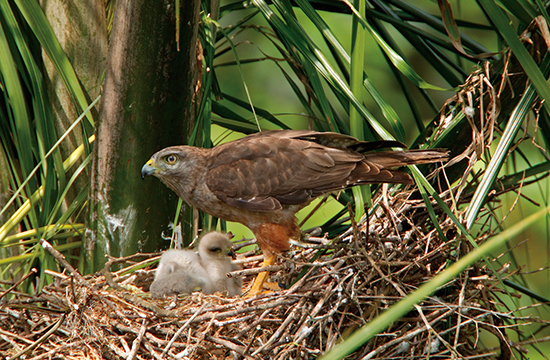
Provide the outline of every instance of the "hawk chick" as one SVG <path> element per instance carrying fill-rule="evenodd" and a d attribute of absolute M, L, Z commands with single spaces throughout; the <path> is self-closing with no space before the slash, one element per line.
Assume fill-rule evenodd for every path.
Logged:
<path fill-rule="evenodd" d="M 241 295 L 242 279 L 238 278 L 227 278 L 226 273 L 236 270 L 240 268 L 231 262 L 231 242 L 227 234 L 212 232 L 205 235 L 199 242 L 198 252 L 191 250 L 168 250 L 162 256 L 156 272 L 154 281 L 149 289 L 154 297 L 160 297 L 164 295 L 173 295 L 183 293 L 190 293 L 194 291 L 201 291 L 207 294 L 226 291 L 232 296 Z"/>

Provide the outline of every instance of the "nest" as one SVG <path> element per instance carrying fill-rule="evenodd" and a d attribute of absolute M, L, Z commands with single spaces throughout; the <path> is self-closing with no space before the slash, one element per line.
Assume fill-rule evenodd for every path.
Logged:
<path fill-rule="evenodd" d="M 470 244 L 458 236 L 451 222 L 440 213 L 441 228 L 448 241 L 443 241 L 431 223 L 423 201 L 409 200 L 402 193 L 388 203 L 380 202 L 381 206 L 369 216 L 369 222 L 353 223 L 347 232 L 333 239 L 310 235 L 282 255 L 271 269 L 271 279 L 288 288 L 252 297 L 227 297 L 222 294 L 208 295 L 197 293 L 177 298 L 152 299 L 147 291 L 155 273 L 150 258 L 159 254 L 141 254 L 109 262 L 107 269 L 114 263 L 125 262 L 129 267 L 115 272 L 107 271 L 83 278 L 75 272 L 70 276 L 58 275 L 58 280 L 43 289 L 38 297 L 17 293 L 0 308 L 0 353 L 7 358 L 45 359 L 63 356 L 68 359 L 136 359 L 178 358 L 183 359 L 312 359 L 320 356 L 444 269 L 449 261 L 454 261 L 470 249 Z M 521 344 L 512 342 L 508 334 L 530 319 L 513 318 L 508 310 L 500 305 L 498 280 L 484 267 L 472 267 L 413 309 L 404 317 L 370 340 L 349 357 L 355 359 L 381 359 L 422 357 L 509 358 L 513 349 L 525 352 Z M 255 251 L 238 260 L 246 264 L 248 273 L 259 273 L 260 258 Z M 479 335 L 484 331 L 495 339 L 494 348 L 479 345 Z M 245 275 L 245 290 L 252 280 L 253 274 Z M 507 276 L 508 268 L 500 268 L 501 277 Z"/>

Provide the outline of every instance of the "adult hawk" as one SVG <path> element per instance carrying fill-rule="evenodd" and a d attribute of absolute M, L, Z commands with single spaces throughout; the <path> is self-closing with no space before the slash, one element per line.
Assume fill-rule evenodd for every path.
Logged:
<path fill-rule="evenodd" d="M 362 184 L 377 183 L 392 183 L 413 184 L 412 178 L 406 173 L 392 169 L 407 165 L 438 162 L 447 159 L 447 151 L 441 149 L 396 151 L 371 151 L 382 148 L 405 146 L 398 141 L 362 142 L 350 136 L 334 133 L 303 130 L 276 130 L 256 133 L 234 141 L 222 144 L 210 149 L 187 146 L 175 146 L 166 148 L 154 154 L 141 170 L 141 176 L 154 175 L 190 205 L 221 219 L 242 223 L 252 230 L 264 255 L 264 267 L 275 261 L 275 254 L 289 248 L 289 238 L 299 238 L 300 230 L 296 223 L 295 213 L 307 205 L 317 196 Z M 253 295 L 261 292 L 267 273 L 261 273 L 256 279 L 249 293 Z"/>

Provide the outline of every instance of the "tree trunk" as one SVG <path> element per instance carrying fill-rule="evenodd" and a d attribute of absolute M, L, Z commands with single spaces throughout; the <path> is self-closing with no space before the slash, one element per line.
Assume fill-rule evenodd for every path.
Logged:
<path fill-rule="evenodd" d="M 87 0 L 73 0 L 68 2 L 63 0 L 41 0 L 41 6 L 48 21 L 66 55 L 71 63 L 90 102 L 94 100 L 100 94 L 101 82 L 105 69 L 108 50 L 108 38 L 104 3 L 99 1 Z M 59 74 L 47 55 L 43 56 L 49 83 L 48 90 L 56 120 L 56 130 L 60 137 L 67 129 L 80 115 Z M 64 159 L 85 141 L 82 137 L 82 132 L 73 131 L 69 137 L 61 143 L 63 157 Z"/>
<path fill-rule="evenodd" d="M 142 252 L 156 251 L 162 247 L 167 247 L 169 243 L 162 239 L 162 234 L 170 235 L 169 224 L 174 220 L 177 196 L 158 181 L 141 181 L 140 169 L 153 153 L 167 146 L 186 143 L 188 131 L 194 120 L 194 96 L 198 73 L 197 54 L 198 23 L 200 2 L 196 0 L 182 1 L 180 20 L 181 25 L 179 51 L 176 42 L 176 15 L 173 1 L 117 0 L 99 119 L 92 172 L 92 208 L 90 220 L 93 228 L 87 238 L 87 249 L 94 259 L 89 271 L 96 270 L 105 263 L 105 254 L 117 257 Z M 183 233 L 191 233 L 184 228 Z"/>
<path fill-rule="evenodd" d="M 88 0 L 74 0 L 70 1 L 58 0 L 41 0 L 40 4 L 49 23 L 59 42 L 75 71 L 90 103 L 100 95 L 102 78 L 106 67 L 108 48 L 108 37 L 104 3 L 100 1 Z M 73 98 L 69 93 L 59 73 L 43 50 L 43 58 L 45 66 L 45 77 L 53 115 L 57 138 L 61 137 L 79 116 L 81 112 L 76 109 Z M 82 144 L 88 140 L 83 138 L 83 133 L 78 126 L 60 145 L 63 160 L 67 158 Z M 69 189 L 65 199 L 65 206 L 68 207 L 83 189 L 89 185 L 89 169 L 85 168 L 85 176 L 78 176 L 74 185 Z M 92 110 L 94 118 L 98 118 L 97 107 Z M 88 124 L 87 133 L 91 134 L 94 130 Z M 65 177 L 70 178 L 73 170 L 69 170 Z M 84 222 L 85 216 L 73 220 Z"/>

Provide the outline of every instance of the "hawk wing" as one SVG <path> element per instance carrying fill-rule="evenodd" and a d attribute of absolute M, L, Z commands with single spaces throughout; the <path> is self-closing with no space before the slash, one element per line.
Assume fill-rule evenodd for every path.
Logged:
<path fill-rule="evenodd" d="M 313 198 L 324 193 L 349 187 L 361 183 L 377 182 L 412 183 L 410 177 L 402 172 L 387 170 L 383 166 L 371 161 L 365 161 L 364 155 L 348 149 L 365 143 L 348 136 L 339 134 L 289 130 L 287 131 L 271 131 L 254 134 L 238 140 L 220 145 L 212 149 L 208 161 L 208 170 L 205 180 L 208 187 L 219 199 L 230 205 L 253 211 L 272 211 L 280 209 L 285 205 L 295 205 L 307 203 Z M 389 142 L 390 146 L 401 146 L 399 142 Z M 375 148 L 380 147 L 381 142 L 376 142 Z"/>

